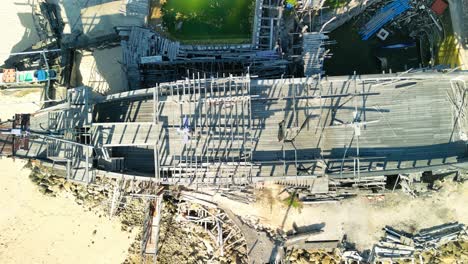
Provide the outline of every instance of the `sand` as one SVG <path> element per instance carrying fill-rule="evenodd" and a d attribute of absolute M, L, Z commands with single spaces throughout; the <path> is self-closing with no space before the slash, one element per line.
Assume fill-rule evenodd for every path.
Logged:
<path fill-rule="evenodd" d="M 7 120 L 13 118 L 16 113 L 33 113 L 41 108 L 41 98 L 43 89 L 39 88 L 30 88 L 26 89 L 18 89 L 0 90 L 0 120 Z"/>
<path fill-rule="evenodd" d="M 74 66 L 79 68 L 79 74 L 77 74 L 77 79 L 75 85 L 84 85 L 90 87 L 95 92 L 104 95 L 128 91 L 127 85 L 128 81 L 121 65 L 122 49 L 119 45 L 118 47 L 97 50 L 93 52 L 85 51 L 81 51 L 82 56 L 77 56 L 76 65 Z"/>
<path fill-rule="evenodd" d="M 27 3 L 31 2 L 27 0 L 7 0 L 2 2 L 2 8 L 0 8 L 0 16 L 1 18 L 0 31 L 4 37 L 0 43 L 0 66 L 8 58 L 10 53 L 23 51 L 25 49 L 36 43 L 39 39 L 34 26 L 32 14 L 32 7 Z M 40 108 L 41 89 L 27 89 L 25 90 L 20 90 L 0 91 L 0 120 L 6 120 L 13 117 L 15 113 L 31 113 Z"/>
<path fill-rule="evenodd" d="M 3 0 L 0 10 L 1 23 L 0 26 L 0 31 L 2 35 L 2 41 L 0 41 L 0 66 L 7 59 L 10 53 L 22 51 L 39 41 L 39 39 L 34 26 L 32 14 L 32 8 L 28 3 L 33 1 L 23 0 Z"/>
<path fill-rule="evenodd" d="M 134 238 L 134 234 L 121 231 L 121 226 L 117 219 L 110 220 L 104 216 L 99 217 L 99 213 L 87 211 L 73 201 L 72 197 L 49 197 L 40 193 L 28 177 L 30 169 L 22 169 L 26 161 L 7 159 L 0 159 L 0 259 L 2 264 L 15 263 L 45 263 L 49 264 L 58 263 L 65 263 L 69 264 L 78 263 L 123 263 L 127 254 L 127 250 Z"/>
<path fill-rule="evenodd" d="M 48 197 L 40 193 L 37 188 L 28 178 L 30 171 L 23 168 L 25 161 L 8 159 L 0 159 L 0 260 L 1 264 L 16 263 L 49 263 L 122 263 L 126 257 L 128 248 L 136 235 L 121 231 L 121 225 L 117 219 L 110 220 L 98 213 L 87 211 L 82 207 L 76 204 L 71 197 Z M 24 50 L 39 40 L 34 28 L 30 7 L 27 0 L 8 0 L 2 1 L 0 30 L 5 37 L 0 44 L 0 65 L 8 57 L 10 53 Z M 0 120 L 10 119 L 15 113 L 33 113 L 40 108 L 42 89 L 0 90 Z"/>

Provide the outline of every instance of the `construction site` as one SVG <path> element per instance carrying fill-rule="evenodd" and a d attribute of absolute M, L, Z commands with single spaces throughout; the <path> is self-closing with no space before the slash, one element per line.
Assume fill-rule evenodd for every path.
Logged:
<path fill-rule="evenodd" d="M 31 0 L 17 5 L 30 12 L 23 21 L 27 29 L 22 41 L 7 53 L 0 75 L 0 90 L 5 109 L 0 117 L 0 157 L 27 161 L 31 179 L 43 194 L 55 197 L 67 192 L 81 206 L 102 212 L 110 218 L 121 218 L 126 228 L 140 230 L 123 263 L 465 263 L 468 259 L 468 246 L 466 229 L 468 192 L 468 103 L 467 96 L 468 1 L 353 0 L 349 1 L 301 0 L 204 1 L 150 0 Z M 29 91 L 37 91 L 31 110 L 23 110 Z"/>

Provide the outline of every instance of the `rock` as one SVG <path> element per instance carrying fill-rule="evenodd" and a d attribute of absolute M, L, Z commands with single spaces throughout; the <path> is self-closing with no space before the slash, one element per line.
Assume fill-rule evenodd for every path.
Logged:
<path fill-rule="evenodd" d="M 68 181 L 65 181 L 63 184 L 64 189 L 69 192 L 72 192 L 74 190 L 73 185 L 74 184 Z"/>
<path fill-rule="evenodd" d="M 321 263 L 325 264 L 329 264 L 333 263 L 331 257 L 327 256 L 325 256 L 325 257 L 321 259 Z"/>
<path fill-rule="evenodd" d="M 229 260 L 225 257 L 221 256 L 218 258 L 219 262 L 223 263 L 227 263 L 228 261 Z"/>
<path fill-rule="evenodd" d="M 39 185 L 39 190 L 42 194 L 46 194 L 48 189 L 48 186 L 46 185 Z"/>
<path fill-rule="evenodd" d="M 212 254 L 213 252 L 213 247 L 211 245 L 210 241 L 208 241 L 204 239 L 202 241 L 206 248 L 206 252 L 207 250 L 208 254 Z"/>
<path fill-rule="evenodd" d="M 442 256 L 444 257 L 439 257 L 439 262 L 436 263 L 448 264 L 457 263 L 457 258 L 454 256 Z"/>
<path fill-rule="evenodd" d="M 319 259 L 314 255 L 310 255 L 309 258 L 309 262 L 312 263 L 318 263 L 319 261 Z"/>
<path fill-rule="evenodd" d="M 60 188 L 58 185 L 50 185 L 52 186 L 48 186 L 48 190 L 49 190 L 54 193 L 56 193 L 60 192 L 61 189 Z"/>
<path fill-rule="evenodd" d="M 34 173 L 34 176 L 39 179 L 44 179 L 45 177 L 45 175 L 38 171 L 39 172 Z"/>
<path fill-rule="evenodd" d="M 77 199 L 75 200 L 77 204 L 81 205 L 85 202 L 81 199 Z"/>
<path fill-rule="evenodd" d="M 436 190 L 440 190 L 443 186 L 443 185 L 442 181 L 438 180 L 434 181 L 434 182 L 432 186 L 432 189 Z"/>
<path fill-rule="evenodd" d="M 54 185 L 59 184 L 59 180 L 58 179 L 60 178 L 53 176 L 51 176 L 47 178 L 47 181 L 52 185 Z"/>
<path fill-rule="evenodd" d="M 76 193 L 77 197 L 83 199 L 87 197 L 88 195 L 88 193 L 83 189 L 76 189 Z"/>
<path fill-rule="evenodd" d="M 297 251 L 293 251 L 289 258 L 290 261 L 294 261 L 298 259 L 298 253 Z"/>
<path fill-rule="evenodd" d="M 57 177 L 57 180 L 56 180 L 59 184 L 63 185 L 66 181 L 66 179 L 62 177 Z"/>
<path fill-rule="evenodd" d="M 88 188 L 87 191 L 89 194 L 93 194 L 93 195 L 98 193 L 100 193 L 92 188 Z"/>
<path fill-rule="evenodd" d="M 93 199 L 96 200 L 103 200 L 105 197 L 101 194 L 97 194 L 93 196 Z"/>

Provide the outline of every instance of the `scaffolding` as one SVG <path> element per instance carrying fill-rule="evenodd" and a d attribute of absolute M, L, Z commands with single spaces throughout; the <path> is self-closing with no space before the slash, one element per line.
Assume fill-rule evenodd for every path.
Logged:
<path fill-rule="evenodd" d="M 157 85 L 154 89 L 146 89 L 108 97 L 113 101 L 121 97 L 124 103 L 113 102 L 102 106 L 102 121 L 108 119 L 118 123 L 93 124 L 97 126 L 123 127 L 129 137 L 122 136 L 123 132 L 114 130 L 114 137 L 124 141 L 103 141 L 103 147 L 135 146 L 141 144 L 146 147 L 132 149 L 126 157 L 131 161 L 124 171 L 137 176 L 144 176 L 160 184 L 198 185 L 238 185 L 270 180 L 278 181 L 305 180 L 328 176 L 333 180 L 329 188 L 344 188 L 349 185 L 365 188 L 381 188 L 385 183 L 385 179 L 379 176 L 391 170 L 414 170 L 426 167 L 420 160 L 433 159 L 437 166 L 457 162 L 456 157 L 464 151 L 459 140 L 464 138 L 466 101 L 458 100 L 464 96 L 464 79 L 453 79 L 449 76 L 443 80 L 429 74 L 402 73 L 397 75 L 383 75 L 361 78 L 357 75 L 347 78 L 251 80 L 249 75 L 238 77 L 230 75 L 215 78 L 200 74 L 191 74 L 191 78 Z M 437 139 L 430 145 L 414 135 L 398 134 L 399 129 L 414 128 L 419 133 L 434 133 L 448 139 L 453 128 L 453 138 L 446 149 L 450 152 L 447 161 L 435 159 L 446 153 L 431 154 L 438 143 Z M 413 116 L 414 122 L 401 124 L 398 120 L 399 116 L 406 113 L 407 108 L 401 108 L 399 102 L 409 101 L 413 110 L 425 109 L 426 113 L 440 114 L 441 125 L 433 127 L 427 123 L 428 116 Z M 426 93 L 422 84 L 437 87 L 430 91 L 440 98 L 436 112 L 419 94 Z M 414 150 L 417 160 L 406 154 L 405 149 Z M 452 104 L 445 104 L 447 89 Z M 410 146 L 400 143 L 401 139 L 410 141 Z M 375 140 L 376 136 L 384 135 L 384 141 Z M 452 112 L 453 120 L 445 119 Z M 407 99 L 404 94 L 416 95 Z M 132 122 L 125 122 L 130 115 Z M 452 145 L 457 149 L 451 150 Z"/>
<path fill-rule="evenodd" d="M 231 76 L 219 78 L 202 78 L 198 75 L 186 80 L 159 85 L 154 93 L 155 115 L 154 121 L 155 125 L 165 128 L 157 140 L 155 151 L 155 164 L 156 178 L 164 182 L 177 183 L 181 182 L 200 183 L 208 180 L 216 182 L 217 176 L 222 175 L 224 179 L 234 183 L 247 180 L 251 175 L 252 144 L 251 129 L 252 124 L 251 113 L 250 76 L 238 77 Z M 180 151 L 171 156 L 172 163 L 163 162 L 159 154 L 164 146 L 164 140 L 170 137 L 180 137 L 181 146 Z M 174 123 L 161 120 L 159 109 L 168 104 L 180 105 L 180 113 L 173 113 Z"/>
<path fill-rule="evenodd" d="M 181 194 L 181 200 L 177 205 L 179 221 L 190 222 L 202 226 L 212 239 L 215 245 L 217 246 L 215 254 L 222 256 L 231 252 L 236 251 L 242 248 L 247 250 L 247 244 L 242 232 L 238 225 L 231 219 L 227 212 L 224 211 L 215 204 L 198 199 L 197 198 L 187 194 Z"/>
<path fill-rule="evenodd" d="M 46 124 L 39 123 L 39 129 L 36 127 L 31 130 L 31 135 L 44 140 L 46 144 L 46 158 L 56 163 L 65 163 L 67 180 L 91 183 L 94 179 L 95 172 L 92 165 L 94 147 L 91 143 L 91 133 L 90 129 L 92 121 L 91 116 L 92 105 L 89 104 L 89 90 L 85 87 L 69 90 L 66 102 L 46 112 Z"/>
<path fill-rule="evenodd" d="M 163 203 L 163 193 L 161 192 L 156 195 L 150 195 L 143 197 L 149 200 L 145 215 L 146 215 L 143 225 L 143 232 L 141 246 L 141 253 L 144 263 L 147 263 L 148 258 L 152 259 L 152 263 L 157 263 L 157 258 L 159 251 L 159 238 L 162 215 Z"/>
<path fill-rule="evenodd" d="M 324 73 L 323 68 L 324 58 L 325 60 L 327 52 L 325 49 L 325 45 L 335 43 L 327 40 L 330 38 L 324 33 L 318 32 L 312 32 L 310 33 L 303 33 L 303 52 L 302 56 L 304 69 L 304 76 L 309 77 Z"/>
<path fill-rule="evenodd" d="M 267 78 L 278 77 L 287 71 L 289 61 L 281 58 L 280 52 L 274 51 L 272 42 L 266 46 L 257 47 L 250 44 L 227 44 L 205 45 L 182 45 L 178 42 L 170 40 L 156 32 L 149 29 L 137 27 L 118 27 L 119 34 L 122 39 L 123 60 L 124 70 L 126 71 L 130 90 L 146 87 L 152 87 L 156 83 L 170 82 L 186 78 L 192 78 L 190 72 L 199 72 L 213 76 L 220 74 L 233 74 L 240 77 L 249 68 L 249 73 Z"/>
<path fill-rule="evenodd" d="M 257 0 L 255 7 L 255 13 L 253 29 L 253 34 L 252 41 L 254 46 L 258 48 L 269 50 L 273 50 L 277 44 L 276 41 L 277 40 L 281 30 L 280 27 L 282 19 L 283 13 L 283 0 Z"/>

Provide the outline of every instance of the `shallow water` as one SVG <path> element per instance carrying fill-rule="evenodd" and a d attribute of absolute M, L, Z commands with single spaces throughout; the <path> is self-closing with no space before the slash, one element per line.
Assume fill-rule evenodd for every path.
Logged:
<path fill-rule="evenodd" d="M 251 21 L 253 16 L 252 12 L 254 0 L 168 0 L 162 7 L 164 24 L 166 25 L 170 34 L 175 37 L 182 40 L 224 39 L 245 39 L 251 37 L 252 25 Z"/>

